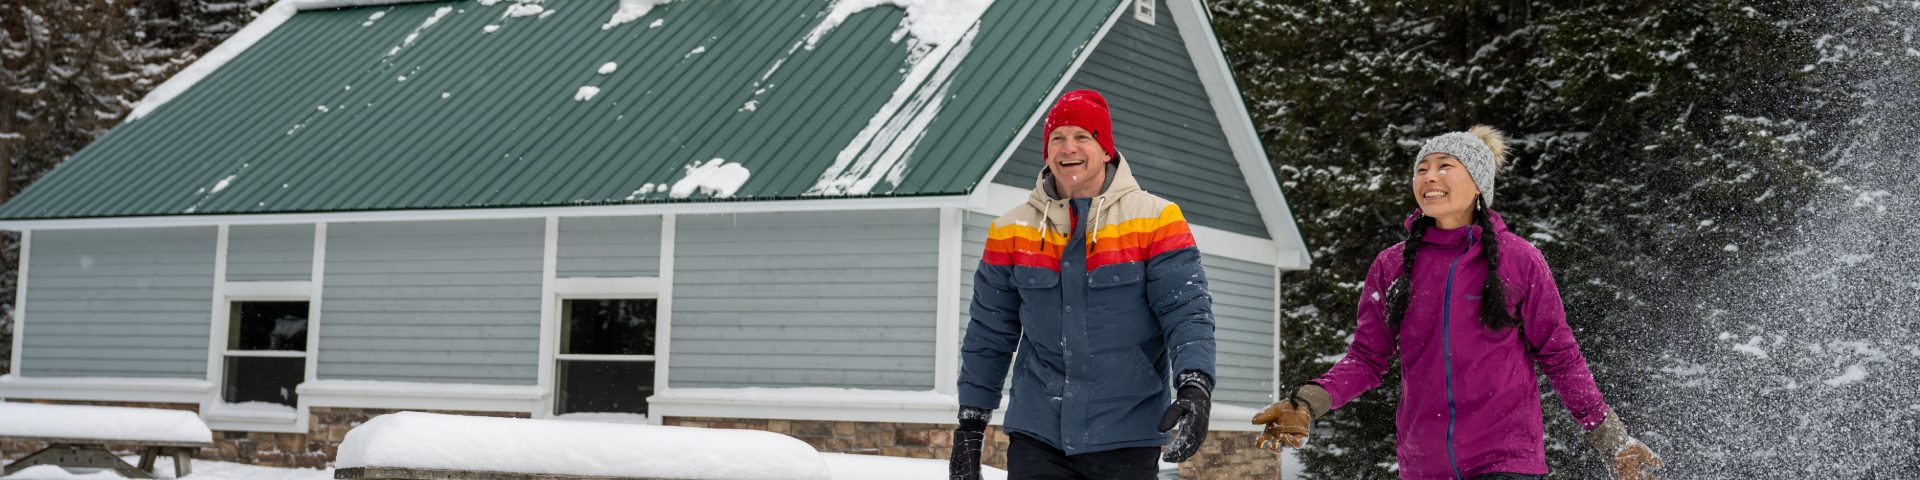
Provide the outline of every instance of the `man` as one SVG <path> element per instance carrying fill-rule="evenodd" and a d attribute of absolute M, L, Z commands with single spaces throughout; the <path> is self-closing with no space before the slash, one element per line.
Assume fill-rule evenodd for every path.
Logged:
<path fill-rule="evenodd" d="M 1200 255 L 1178 206 L 1141 190 L 1114 145 L 1108 104 L 1097 91 L 1079 90 L 1065 93 L 1049 112 L 1043 128 L 1045 167 L 1029 200 L 993 222 L 976 276 L 970 322 L 962 347 L 962 368 L 958 382 L 960 412 L 949 469 L 953 479 L 977 479 L 984 431 L 993 410 L 1000 405 L 1003 381 L 1013 358 L 1012 392 L 1004 424 L 1009 433 L 1008 468 L 1011 478 L 1151 479 L 1156 475 L 1160 446 L 1168 446 L 1164 460 L 1177 463 L 1193 456 L 1205 438 L 1215 366 L 1214 322 Z"/>

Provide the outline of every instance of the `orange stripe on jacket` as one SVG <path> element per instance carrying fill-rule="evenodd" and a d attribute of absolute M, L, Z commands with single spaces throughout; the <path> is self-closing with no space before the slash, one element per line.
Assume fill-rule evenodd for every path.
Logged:
<path fill-rule="evenodd" d="M 1044 268 L 1058 272 L 1062 251 L 1069 238 L 1056 232 L 1046 231 L 1025 225 L 995 225 L 989 227 L 989 235 L 982 258 L 986 264 L 1002 266 L 1024 266 Z"/>
<path fill-rule="evenodd" d="M 1158 216 L 1138 218 L 1121 222 L 1099 229 L 1088 255 L 1087 265 L 1090 270 L 1102 266 L 1127 262 L 1143 262 L 1163 253 L 1196 246 L 1191 231 L 1177 205 L 1167 205 Z"/>

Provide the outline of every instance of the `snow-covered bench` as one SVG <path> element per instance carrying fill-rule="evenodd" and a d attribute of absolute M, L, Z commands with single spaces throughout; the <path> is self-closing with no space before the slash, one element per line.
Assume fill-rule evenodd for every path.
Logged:
<path fill-rule="evenodd" d="M 337 452 L 335 479 L 434 479 L 439 480 L 525 478 L 554 479 L 629 479 L 830 480 L 831 474 L 818 452 L 798 439 L 770 432 L 627 424 L 479 417 L 407 412 L 379 416 L 349 431 Z"/>
<path fill-rule="evenodd" d="M 153 467 L 157 456 L 166 455 L 173 457 L 176 478 L 191 474 L 190 461 L 197 449 L 214 446 L 212 432 L 195 412 L 155 409 L 0 402 L 0 439 L 47 443 L 47 447 L 6 466 L 0 475 L 8 475 L 35 465 L 113 469 L 127 478 L 154 478 L 149 472 Z M 106 448 L 108 444 L 139 447 L 141 458 L 138 466 L 129 465 Z"/>

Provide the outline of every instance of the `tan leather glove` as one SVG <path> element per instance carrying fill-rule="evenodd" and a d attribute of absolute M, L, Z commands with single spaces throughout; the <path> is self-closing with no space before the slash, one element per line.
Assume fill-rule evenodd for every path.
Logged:
<path fill-rule="evenodd" d="M 1303 446 L 1309 433 L 1312 420 L 1325 413 L 1330 402 L 1330 397 L 1322 387 L 1314 384 L 1301 385 L 1288 399 L 1270 405 L 1254 416 L 1252 423 L 1265 425 L 1263 433 L 1256 441 L 1256 448 L 1278 451 L 1282 447 L 1299 448 Z"/>
<path fill-rule="evenodd" d="M 1585 434 L 1585 440 L 1608 460 L 1607 466 L 1613 478 L 1623 480 L 1659 480 L 1654 472 L 1664 467 L 1663 461 L 1647 446 L 1628 434 L 1623 422 L 1611 410 L 1601 424 Z"/>

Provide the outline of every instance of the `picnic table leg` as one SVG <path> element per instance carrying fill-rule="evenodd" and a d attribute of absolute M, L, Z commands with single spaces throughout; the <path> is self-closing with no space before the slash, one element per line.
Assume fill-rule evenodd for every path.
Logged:
<path fill-rule="evenodd" d="M 148 446 L 141 449 L 141 457 L 137 466 L 140 470 L 147 471 L 152 471 L 154 466 L 156 457 L 161 447 Z"/>
<path fill-rule="evenodd" d="M 175 447 L 172 452 L 172 457 L 174 461 L 174 467 L 177 478 L 182 478 L 191 474 L 191 468 L 190 464 L 195 448 L 183 448 Z"/>
<path fill-rule="evenodd" d="M 10 475 L 26 468 L 39 465 L 52 465 L 64 467 L 98 468 L 111 469 L 128 478 L 145 479 L 153 479 L 152 475 L 127 463 L 107 450 L 103 444 L 62 444 L 50 444 L 48 447 L 6 466 L 1 474 Z"/>

